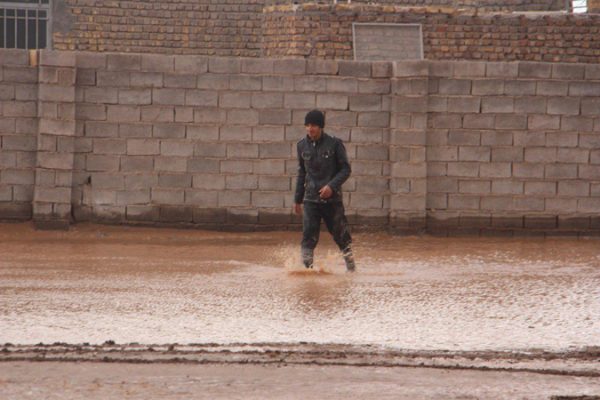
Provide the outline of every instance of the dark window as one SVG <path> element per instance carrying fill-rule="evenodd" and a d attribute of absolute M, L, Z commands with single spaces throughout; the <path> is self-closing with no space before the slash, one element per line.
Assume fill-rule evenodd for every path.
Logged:
<path fill-rule="evenodd" d="M 48 40 L 48 17 L 50 9 L 49 0 L 0 0 L 0 48 L 39 49 L 46 48 Z"/>

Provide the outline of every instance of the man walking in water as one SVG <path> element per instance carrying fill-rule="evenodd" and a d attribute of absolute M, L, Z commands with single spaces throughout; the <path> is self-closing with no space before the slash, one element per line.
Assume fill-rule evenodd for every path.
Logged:
<path fill-rule="evenodd" d="M 327 229 L 342 252 L 346 265 L 347 271 L 354 272 L 355 264 L 351 244 L 352 240 L 348 228 L 343 203 L 341 187 L 350 175 L 351 169 L 343 142 L 339 139 L 324 133 L 325 117 L 320 110 L 312 110 L 305 115 L 305 126 L 307 135 L 297 143 L 298 172 L 294 203 L 294 212 L 299 215 L 303 213 L 303 235 L 301 245 L 301 253 L 303 262 L 306 268 L 312 268 L 314 251 L 319 239 L 321 219 L 325 221 Z"/>

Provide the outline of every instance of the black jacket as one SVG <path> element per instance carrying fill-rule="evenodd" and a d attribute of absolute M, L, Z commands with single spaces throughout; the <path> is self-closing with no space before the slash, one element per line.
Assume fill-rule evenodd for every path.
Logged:
<path fill-rule="evenodd" d="M 294 202 L 299 204 L 304 201 L 311 202 L 339 202 L 343 201 L 341 187 L 351 174 L 351 168 L 347 158 L 346 150 L 342 141 L 323 132 L 319 140 L 314 143 L 307 135 L 297 143 L 298 171 Z M 333 195 L 327 200 L 320 199 L 319 191 L 324 185 L 329 185 L 333 191 Z"/>

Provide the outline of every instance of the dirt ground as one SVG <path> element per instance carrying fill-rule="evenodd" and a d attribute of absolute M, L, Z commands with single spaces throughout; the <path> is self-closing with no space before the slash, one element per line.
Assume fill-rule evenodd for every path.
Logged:
<path fill-rule="evenodd" d="M 516 372 L 436 369 L 425 368 L 250 364 L 145 364 L 78 362 L 2 362 L 0 366 L 0 398 L 5 400 L 74 399 L 98 400 L 103 399 L 344 399 L 532 399 L 573 399 L 600 393 L 600 380 L 595 378 Z"/>

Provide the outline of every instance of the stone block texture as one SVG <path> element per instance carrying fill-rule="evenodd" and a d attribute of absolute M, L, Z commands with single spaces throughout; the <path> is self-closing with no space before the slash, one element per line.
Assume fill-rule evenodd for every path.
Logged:
<path fill-rule="evenodd" d="M 600 190 L 600 93 L 584 87 L 598 88 L 600 77 L 589 64 L 548 63 L 549 69 L 525 62 L 405 62 L 381 63 L 324 61 L 319 65 L 301 60 L 282 62 L 273 59 L 229 58 L 105 53 L 42 52 L 39 66 L 29 66 L 27 57 L 17 51 L 0 51 L 0 219 L 36 219 L 52 226 L 87 220 L 124 223 L 177 224 L 221 228 L 294 227 L 301 222 L 290 213 L 297 165 L 295 145 L 304 135 L 303 116 L 310 108 L 321 106 L 326 114 L 326 131 L 343 139 L 354 170 L 344 189 L 350 222 L 403 232 L 423 230 L 448 232 L 457 229 L 470 232 L 561 231 L 590 232 L 598 227 L 594 223 Z M 545 224 L 538 221 L 568 221 L 572 223 Z"/>

